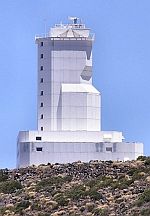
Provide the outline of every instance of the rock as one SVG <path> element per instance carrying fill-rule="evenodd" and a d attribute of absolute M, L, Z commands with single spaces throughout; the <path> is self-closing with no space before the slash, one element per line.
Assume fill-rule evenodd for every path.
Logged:
<path fill-rule="evenodd" d="M 15 206 L 11 203 L 9 204 L 8 205 L 7 203 L 6 208 L 13 208 Z"/>
<path fill-rule="evenodd" d="M 150 183 L 150 176 L 148 176 L 147 178 L 146 176 L 146 181 Z"/>
<path fill-rule="evenodd" d="M 92 216 L 93 214 L 89 212 L 88 213 L 87 211 L 86 216 Z"/>

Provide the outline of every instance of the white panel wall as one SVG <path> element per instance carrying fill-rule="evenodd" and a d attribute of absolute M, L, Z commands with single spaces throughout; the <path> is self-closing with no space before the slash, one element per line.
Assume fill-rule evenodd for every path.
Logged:
<path fill-rule="evenodd" d="M 62 83 L 78 83 L 83 82 L 80 76 L 83 70 L 86 65 L 92 65 L 92 56 L 89 50 L 93 49 L 92 48 L 92 43 L 85 40 L 82 41 L 80 38 L 79 42 L 76 38 L 72 40 L 60 40 L 58 37 L 56 41 L 52 38 L 41 38 L 37 40 L 38 46 L 38 130 L 41 130 L 42 127 L 44 131 L 55 131 L 63 129 L 68 130 L 87 130 L 87 119 L 84 117 L 87 116 L 87 109 L 84 107 L 88 104 L 80 105 L 85 108 L 79 108 L 74 108 L 76 103 L 79 105 L 83 99 L 81 95 L 79 97 L 72 95 L 72 98 L 68 98 L 70 102 L 70 112 L 63 111 L 63 113 L 72 113 L 76 112 L 77 120 L 75 115 L 70 123 L 69 121 L 70 117 L 66 118 L 66 115 L 62 124 L 62 118 L 61 116 L 62 112 L 60 109 L 60 93 Z M 96 118 L 94 123 L 93 121 L 93 130 L 101 130 L 97 123 Z M 91 121 L 88 120 L 89 124 L 88 130 L 90 130 L 91 125 Z M 83 114 L 82 119 L 84 119 L 79 121 L 81 113 Z M 98 116 L 97 111 L 93 109 L 92 111 L 96 111 L 95 115 Z M 41 77 L 44 80 L 41 84 Z M 85 82 L 91 84 L 91 78 L 89 82 Z M 41 42 L 43 42 L 43 46 L 41 46 Z M 41 91 L 43 91 L 43 95 L 41 95 Z M 43 107 L 41 107 L 41 103 L 43 103 Z M 85 110 L 85 114 L 83 113 L 83 109 Z M 43 119 L 41 119 L 41 115 L 43 115 Z M 41 59 L 41 54 L 44 56 Z M 41 66 L 44 68 L 41 71 Z"/>
<path fill-rule="evenodd" d="M 18 160 L 18 165 L 19 167 L 23 167 L 28 166 L 33 164 L 37 165 L 45 163 L 45 164 L 50 163 L 68 163 L 74 162 L 80 160 L 85 162 L 89 162 L 91 160 L 119 160 L 123 161 L 128 159 L 129 160 L 133 160 L 137 158 L 138 156 L 143 155 L 143 144 L 141 143 L 109 143 L 105 142 L 101 143 L 87 142 L 78 142 L 80 143 L 73 142 L 67 143 L 63 142 L 59 143 L 55 142 L 34 142 L 30 143 L 20 143 L 20 154 L 25 157 L 19 157 Z M 37 151 L 37 147 L 41 147 L 43 151 Z M 108 147 L 112 149 L 112 151 L 107 151 Z M 115 145 L 115 149 L 114 150 L 113 145 Z"/>

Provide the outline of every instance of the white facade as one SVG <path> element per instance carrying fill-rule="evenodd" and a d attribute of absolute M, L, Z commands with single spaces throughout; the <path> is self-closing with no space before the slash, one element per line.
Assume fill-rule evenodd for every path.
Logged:
<path fill-rule="evenodd" d="M 55 131 L 68 130 L 72 131 L 77 130 L 85 130 L 100 131 L 100 93 L 92 85 L 92 45 L 93 39 L 90 35 L 90 30 L 83 25 L 75 24 L 70 25 L 56 25 L 46 37 L 37 37 L 36 42 L 38 46 L 38 130 L 51 131 Z"/>
<path fill-rule="evenodd" d="M 135 143 L 122 143 L 123 137 L 121 132 L 107 131 L 101 131 L 101 94 L 92 84 L 92 45 L 95 37 L 91 34 L 90 29 L 86 28 L 84 24 L 78 24 L 77 18 L 72 18 L 73 22 L 74 23 L 65 25 L 60 24 L 51 29 L 47 35 L 36 37 L 36 42 L 38 46 L 38 122 L 37 131 L 20 132 L 18 138 L 17 166 L 20 167 L 34 164 L 62 162 L 62 163 L 80 160 L 87 161 L 96 159 L 100 160 L 124 160 L 125 158 L 134 159 L 138 156 L 143 154 L 143 144 Z"/>

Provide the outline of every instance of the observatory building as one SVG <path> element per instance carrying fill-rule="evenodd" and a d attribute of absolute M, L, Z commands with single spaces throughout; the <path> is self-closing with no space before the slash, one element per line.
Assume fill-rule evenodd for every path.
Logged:
<path fill-rule="evenodd" d="M 132 160 L 143 154 L 143 143 L 125 142 L 122 132 L 114 131 L 101 131 L 101 93 L 92 85 L 92 48 L 94 37 L 89 28 L 82 24 L 78 18 L 74 17 L 70 17 L 70 24 L 56 24 L 48 33 L 41 36 L 36 36 L 35 40 L 38 48 L 38 90 L 37 94 L 38 100 L 37 130 L 33 131 L 20 131 L 18 136 L 17 149 L 17 167 L 25 167 L 33 164 L 37 165 L 51 163 L 64 163 L 73 162 L 78 160 L 87 162 L 91 160 Z"/>

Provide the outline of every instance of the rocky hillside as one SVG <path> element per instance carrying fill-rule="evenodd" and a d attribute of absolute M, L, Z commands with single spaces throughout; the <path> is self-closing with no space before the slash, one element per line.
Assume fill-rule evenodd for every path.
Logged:
<path fill-rule="evenodd" d="M 66 215 L 75 216 L 108 216 L 115 216 L 128 215 L 135 216 L 144 215 L 150 216 L 150 157 L 141 157 L 135 161 L 119 162 L 105 161 L 107 162 L 99 161 L 92 161 L 88 163 L 77 162 L 70 164 L 55 164 L 41 165 L 37 167 L 33 166 L 32 167 L 10 170 L 0 170 L 0 215 L 21 216 L 19 215 L 31 216 L 68 216 Z"/>

